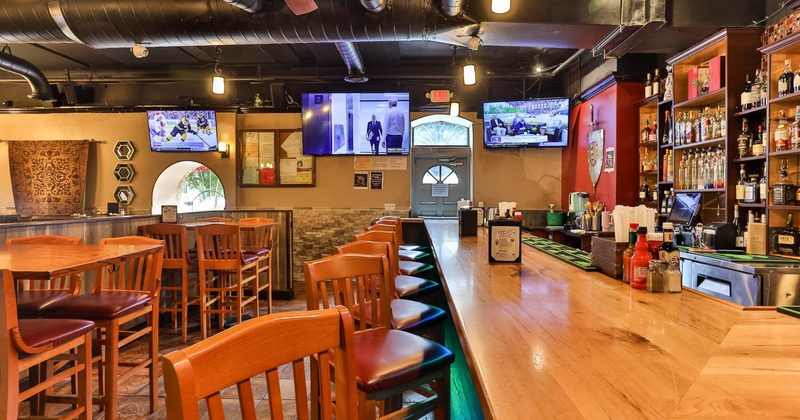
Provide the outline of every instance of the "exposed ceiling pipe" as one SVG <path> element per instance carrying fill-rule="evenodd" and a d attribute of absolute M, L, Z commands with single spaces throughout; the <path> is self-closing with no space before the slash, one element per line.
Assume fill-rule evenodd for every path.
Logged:
<path fill-rule="evenodd" d="M 385 8 L 386 4 L 386 0 L 361 0 L 361 4 L 369 11 L 375 13 L 381 12 Z"/>
<path fill-rule="evenodd" d="M 261 12 L 264 8 L 264 0 L 222 0 L 227 3 L 246 11 L 252 13 L 257 13 Z"/>
<path fill-rule="evenodd" d="M 449 16 L 457 16 L 462 13 L 465 1 L 463 0 L 441 0 L 441 7 L 443 12 Z"/>
<path fill-rule="evenodd" d="M 54 99 L 47 79 L 41 71 L 28 61 L 13 56 L 4 52 L 0 52 L 0 69 L 16 74 L 22 77 L 27 81 L 31 88 L 32 93 L 27 97 L 38 100 L 52 102 Z"/>
<path fill-rule="evenodd" d="M 563 62 L 556 67 L 550 74 L 551 76 L 555 76 L 559 72 L 574 61 L 579 58 L 580 55 L 585 52 L 585 49 L 578 49 L 574 54 L 569 57 Z"/>
<path fill-rule="evenodd" d="M 346 81 L 352 83 L 363 83 L 369 80 L 364 73 L 364 68 L 362 59 L 356 45 L 351 42 L 337 42 L 335 44 L 348 69 L 348 75 L 343 79 Z"/>

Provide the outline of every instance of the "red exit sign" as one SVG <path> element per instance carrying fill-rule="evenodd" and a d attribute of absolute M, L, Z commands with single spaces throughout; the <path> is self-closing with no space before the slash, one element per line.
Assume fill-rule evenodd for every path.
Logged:
<path fill-rule="evenodd" d="M 443 89 L 445 90 L 432 90 L 428 95 L 431 101 L 435 103 L 446 102 L 450 102 L 452 94 L 449 90 Z"/>

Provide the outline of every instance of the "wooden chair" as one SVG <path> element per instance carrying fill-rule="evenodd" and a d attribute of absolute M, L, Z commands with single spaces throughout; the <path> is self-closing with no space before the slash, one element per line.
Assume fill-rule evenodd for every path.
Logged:
<path fill-rule="evenodd" d="M 165 245 L 162 271 L 161 294 L 160 300 L 162 306 L 158 311 L 172 314 L 172 324 L 174 328 L 178 329 L 178 319 L 180 315 L 180 323 L 182 343 L 187 343 L 188 309 L 190 305 L 199 305 L 199 298 L 195 297 L 190 299 L 189 289 L 192 278 L 197 279 L 197 260 L 190 257 L 187 239 L 187 229 L 183 225 L 167 223 L 159 223 L 143 226 L 143 234 L 150 238 L 164 241 Z M 192 287 L 196 289 L 196 283 Z"/>
<path fill-rule="evenodd" d="M 390 242 L 356 241 L 335 248 L 335 254 L 342 254 L 348 253 L 378 255 L 386 256 L 389 263 L 389 289 L 391 293 L 382 295 L 381 299 L 390 299 L 392 315 L 391 322 L 392 328 L 421 335 L 427 335 L 432 339 L 440 344 L 444 344 L 444 322 L 447 318 L 447 313 L 439 307 L 406 299 L 398 298 L 394 281 L 397 263 L 393 254 Z M 356 311 L 353 315 L 358 320 L 361 315 L 360 311 Z M 381 306 L 377 305 L 379 311 Z"/>
<path fill-rule="evenodd" d="M 50 305 L 44 309 L 44 316 L 58 318 L 78 318 L 94 321 L 99 330 L 94 342 L 102 348 L 102 357 L 98 360 L 100 388 L 103 394 L 95 401 L 103 405 L 105 419 L 114 420 L 117 415 L 118 383 L 146 368 L 149 374 L 150 410 L 156 412 L 158 399 L 158 316 L 160 281 L 162 269 L 164 241 L 138 236 L 101 239 L 100 245 L 161 245 L 161 249 L 156 252 L 132 257 L 110 267 L 100 269 L 93 292 L 67 298 Z M 144 360 L 134 362 L 120 361 L 119 349 L 143 337 L 147 338 L 148 350 Z M 144 327 L 134 330 L 122 330 L 123 325 L 139 317 L 146 318 Z M 120 375 L 119 366 L 131 367 Z"/>
<path fill-rule="evenodd" d="M 80 292 L 80 276 L 76 274 L 44 280 L 28 280 L 16 279 L 17 295 L 17 307 L 18 315 L 23 318 L 35 318 L 43 308 L 59 300 L 76 295 Z M 76 245 L 82 243 L 82 238 L 50 235 L 42 235 L 20 238 L 10 238 L 6 240 L 6 244 L 29 244 L 33 245 L 54 244 L 69 244 Z"/>
<path fill-rule="evenodd" d="M 0 326 L 3 332 L 0 348 L 0 412 L 6 420 L 18 418 L 20 402 L 41 395 L 58 383 L 73 376 L 77 376 L 77 403 L 75 407 L 60 418 L 92 418 L 91 400 L 91 333 L 94 328 L 94 322 L 75 319 L 18 319 L 14 280 L 10 271 L 0 269 L 0 278 L 3 283 L 0 289 L 0 301 L 4 302 L 4 308 L 0 313 Z M 20 389 L 20 372 L 34 369 L 53 360 L 70 361 L 70 365 L 42 381 L 33 381 L 30 377 L 27 389 Z M 38 402 L 31 400 L 31 412 L 35 413 L 39 411 Z"/>
<path fill-rule="evenodd" d="M 310 311 L 342 304 L 352 312 L 357 307 L 361 309 L 369 307 L 371 311 L 362 311 L 363 317 L 357 321 L 354 342 L 357 384 L 359 391 L 359 419 L 375 419 L 377 406 L 382 405 L 380 412 L 386 414 L 384 418 L 417 418 L 426 413 L 433 412 L 436 419 L 449 419 L 449 367 L 454 359 L 453 353 L 446 348 L 430 340 L 402 331 L 391 329 L 391 309 L 389 300 L 378 299 L 380 290 L 387 290 L 389 270 L 387 257 L 381 255 L 340 254 L 304 263 L 304 272 L 307 291 L 307 307 Z M 430 389 L 423 390 L 422 399 L 406 407 L 400 407 L 399 401 L 405 391 L 415 390 L 425 383 Z M 312 390 L 317 389 L 312 380 Z"/>
<path fill-rule="evenodd" d="M 397 216 L 382 216 L 374 221 L 372 224 L 389 224 L 398 226 L 398 234 L 399 248 L 400 250 L 419 251 L 427 251 L 427 247 L 422 245 L 416 244 L 412 244 L 406 243 L 403 234 L 403 222 L 401 217 Z"/>
<path fill-rule="evenodd" d="M 353 321 L 346 309 L 338 307 L 319 311 L 272 314 L 235 327 L 185 349 L 171 353 L 163 357 L 168 419 L 200 419 L 198 400 L 205 399 L 210 419 L 221 419 L 225 417 L 222 401 L 221 390 L 236 384 L 242 418 L 249 420 L 258 419 L 250 378 L 263 373 L 266 377 L 271 419 L 283 419 L 283 411 L 279 367 L 290 363 L 298 419 L 305 420 L 310 418 L 335 419 L 357 419 L 357 407 Z M 305 375 L 305 357 L 318 360 L 310 374 L 319 391 L 311 394 L 311 405 L 315 407 L 319 404 L 321 416 L 309 417 L 309 395 Z M 336 368 L 332 379 L 329 367 L 332 361 Z"/>
<path fill-rule="evenodd" d="M 403 275 L 414 276 L 421 276 L 426 275 L 432 277 L 436 275 L 434 266 L 433 265 L 417 261 L 403 261 L 398 261 L 399 273 Z M 355 240 L 359 241 L 362 240 L 368 241 L 389 242 L 393 244 L 394 251 L 397 252 L 398 250 L 395 234 L 393 231 L 372 230 L 355 235 Z"/>
<path fill-rule="evenodd" d="M 223 328 L 225 314 L 235 314 L 237 323 L 241 323 L 245 307 L 252 304 L 254 317 L 259 316 L 259 297 L 257 291 L 257 268 L 258 256 L 243 253 L 240 238 L 240 228 L 235 224 L 198 226 L 196 230 L 198 249 L 198 263 L 200 298 L 200 326 L 202 340 L 206 339 L 208 327 L 211 321 L 211 314 L 217 314 L 219 329 Z"/>
<path fill-rule="evenodd" d="M 428 251 L 413 250 L 409 250 L 401 248 L 402 240 L 400 226 L 395 224 L 388 224 L 380 222 L 370 226 L 365 230 L 370 231 L 378 230 L 381 231 L 390 231 L 395 233 L 397 251 L 399 259 L 403 261 L 422 261 L 431 259 L 431 255 Z"/>
<path fill-rule="evenodd" d="M 268 307 L 268 313 L 272 313 L 272 290 L 273 232 L 272 219 L 257 217 L 239 219 L 240 230 L 242 237 L 242 249 L 244 254 L 258 255 L 258 292 L 267 291 Z M 266 281 L 261 281 L 261 273 L 265 273 Z"/>
<path fill-rule="evenodd" d="M 199 218 L 195 221 L 200 222 L 215 222 L 232 223 L 233 219 L 232 218 L 220 217 L 207 217 L 205 218 Z"/>

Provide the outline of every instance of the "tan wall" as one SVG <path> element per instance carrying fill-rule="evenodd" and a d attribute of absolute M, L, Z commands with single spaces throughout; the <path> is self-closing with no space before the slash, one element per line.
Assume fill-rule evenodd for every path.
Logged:
<path fill-rule="evenodd" d="M 239 114 L 218 112 L 219 139 L 233 145 L 230 159 L 222 159 L 217 153 L 150 153 L 145 112 L 118 113 L 0 114 L 3 140 L 72 139 L 94 139 L 100 141 L 91 147 L 86 203 L 87 209 L 97 208 L 104 210 L 107 202 L 113 201 L 114 190 L 119 184 L 113 176 L 113 170 L 119 162 L 113 154 L 114 143 L 121 140 L 132 141 L 137 151 L 131 162 L 136 174 L 131 185 L 136 195 L 130 209 L 137 213 L 150 212 L 152 188 L 159 174 L 172 163 L 182 160 L 194 160 L 211 168 L 221 179 L 225 188 L 228 209 L 284 208 L 310 207 L 329 208 L 383 209 L 384 203 L 395 203 L 398 210 L 410 207 L 409 171 L 384 171 L 384 190 L 355 190 L 352 185 L 353 157 L 320 157 L 316 159 L 316 188 L 237 188 L 236 147 L 235 141 L 237 130 L 256 129 L 296 129 L 300 127 L 300 114 Z M 463 115 L 474 122 L 474 202 L 483 201 L 488 206 L 496 206 L 498 201 L 518 201 L 518 208 L 543 209 L 550 203 L 560 203 L 561 150 L 522 149 L 505 151 L 483 149 L 482 122 L 472 113 Z M 6 144 L 0 142 L 0 212 L 14 213 L 11 193 Z M 412 120 L 428 114 L 412 113 Z"/>

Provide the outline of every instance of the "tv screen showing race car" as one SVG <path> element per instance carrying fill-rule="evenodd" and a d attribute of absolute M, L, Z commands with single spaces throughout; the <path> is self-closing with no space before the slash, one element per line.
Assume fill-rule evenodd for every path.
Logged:
<path fill-rule="evenodd" d="M 218 150 L 218 143 L 216 117 L 215 111 L 203 110 L 159 110 L 157 111 L 147 111 L 147 115 L 151 150 L 155 152 L 206 152 Z"/>

